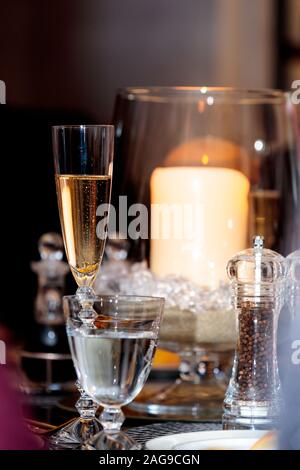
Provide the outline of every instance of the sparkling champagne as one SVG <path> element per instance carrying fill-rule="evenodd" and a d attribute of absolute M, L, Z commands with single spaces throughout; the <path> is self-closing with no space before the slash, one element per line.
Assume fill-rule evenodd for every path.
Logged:
<path fill-rule="evenodd" d="M 81 286 L 85 285 L 89 286 L 93 283 L 102 259 L 105 243 L 105 234 L 97 234 L 97 224 L 98 222 L 96 212 L 99 205 L 109 203 L 111 187 L 111 176 L 81 175 L 56 175 L 56 181 L 60 218 L 68 261 L 72 272 L 78 285 Z"/>

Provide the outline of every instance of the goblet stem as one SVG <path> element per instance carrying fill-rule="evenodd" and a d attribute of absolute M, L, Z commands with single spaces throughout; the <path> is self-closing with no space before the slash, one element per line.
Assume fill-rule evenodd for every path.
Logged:
<path fill-rule="evenodd" d="M 80 417 L 73 420 L 61 429 L 50 438 L 51 448 L 55 449 L 66 448 L 76 448 L 83 445 L 87 441 L 97 434 L 101 429 L 101 425 L 99 421 L 96 417 L 96 413 L 98 405 L 83 389 L 79 381 L 77 379 L 76 386 L 80 393 L 80 397 L 75 406 L 80 416 Z"/>
<path fill-rule="evenodd" d="M 125 419 L 125 417 L 121 409 L 122 408 L 114 407 L 105 407 L 99 418 L 99 420 L 103 427 L 104 432 L 116 432 L 120 431 L 122 425 Z"/>
<path fill-rule="evenodd" d="M 141 449 L 141 445 L 135 441 L 128 435 L 120 430 L 125 418 L 122 410 L 118 407 L 105 407 L 99 419 L 103 427 L 103 431 L 92 437 L 83 447 L 83 449 L 90 450 L 137 450 Z"/>
<path fill-rule="evenodd" d="M 96 412 L 98 408 L 98 404 L 85 392 L 81 385 L 79 381 L 77 379 L 76 383 L 76 387 L 80 393 L 80 397 L 75 406 L 79 414 L 81 419 L 86 420 L 90 420 L 95 419 L 96 415 Z"/>
<path fill-rule="evenodd" d="M 97 315 L 97 314 L 93 308 L 93 300 L 95 296 L 94 290 L 89 286 L 81 286 L 77 289 L 76 294 L 79 299 L 80 304 L 82 308 L 79 313 L 79 316 L 84 325 L 91 327 L 93 326 L 93 322 Z"/>

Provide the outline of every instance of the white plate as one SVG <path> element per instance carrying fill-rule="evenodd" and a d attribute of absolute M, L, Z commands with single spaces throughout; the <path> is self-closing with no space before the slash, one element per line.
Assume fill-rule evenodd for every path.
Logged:
<path fill-rule="evenodd" d="M 265 435 L 267 431 L 240 430 L 226 431 L 221 430 L 219 431 L 204 431 L 170 435 L 157 438 L 150 440 L 146 443 L 146 449 L 151 450 L 249 450 L 255 443 L 259 439 Z"/>

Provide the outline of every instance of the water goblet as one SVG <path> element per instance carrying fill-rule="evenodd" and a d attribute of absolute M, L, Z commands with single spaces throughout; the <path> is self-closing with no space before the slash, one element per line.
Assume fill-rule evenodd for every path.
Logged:
<path fill-rule="evenodd" d="M 93 297 L 93 308 L 97 315 L 93 321 L 93 325 L 85 323 L 80 317 L 80 302 L 77 296 L 70 296 L 64 297 L 64 311 L 66 316 L 67 330 L 73 361 L 79 379 L 84 389 L 103 409 L 99 419 L 103 428 L 101 432 L 88 439 L 83 448 L 90 450 L 131 450 L 138 449 L 139 445 L 130 437 L 120 430 L 125 417 L 121 408 L 131 402 L 142 389 L 149 375 L 158 337 L 159 328 L 163 311 L 164 299 L 157 297 L 111 295 Z"/>

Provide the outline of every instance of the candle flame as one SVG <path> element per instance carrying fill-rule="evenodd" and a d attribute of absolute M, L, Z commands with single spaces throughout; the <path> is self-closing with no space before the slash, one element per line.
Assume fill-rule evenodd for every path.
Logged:
<path fill-rule="evenodd" d="M 203 154 L 201 160 L 201 161 L 203 165 L 207 165 L 209 162 L 209 156 L 207 154 Z"/>

